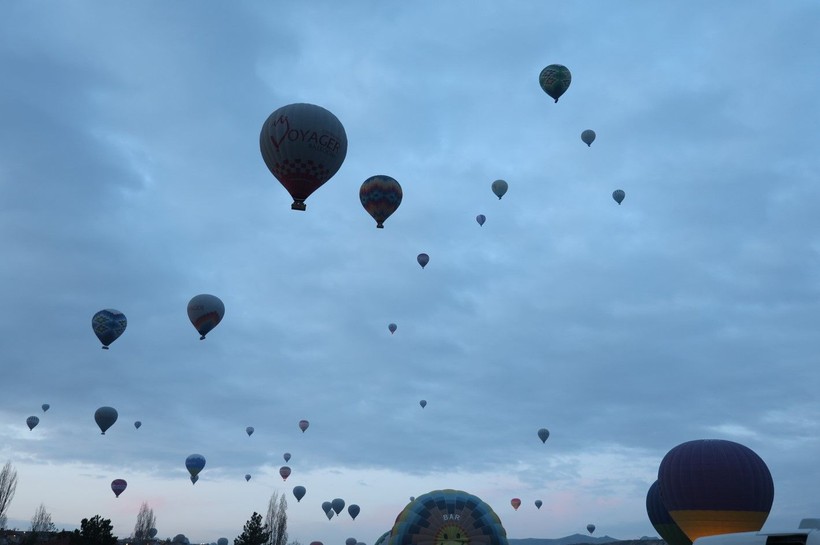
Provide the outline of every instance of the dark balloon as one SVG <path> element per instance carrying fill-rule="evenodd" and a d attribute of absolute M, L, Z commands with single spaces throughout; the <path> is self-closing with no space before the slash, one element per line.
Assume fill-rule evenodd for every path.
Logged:
<path fill-rule="evenodd" d="M 189 319 L 200 335 L 200 340 L 204 340 L 206 335 L 218 325 L 224 316 L 225 308 L 223 303 L 218 297 L 208 294 L 200 294 L 192 298 L 187 305 L 187 312 Z"/>
<path fill-rule="evenodd" d="M 590 129 L 586 129 L 581 134 L 581 138 L 584 143 L 586 143 L 589 148 L 594 141 L 596 137 L 596 132 Z"/>
<path fill-rule="evenodd" d="M 192 483 L 192 484 L 196 484 L 199 478 L 198 475 L 192 475 L 191 474 L 190 479 Z"/>
<path fill-rule="evenodd" d="M 303 433 L 308 429 L 309 425 L 309 421 L 307 420 L 300 420 L 299 425 L 299 427 Z"/>
<path fill-rule="evenodd" d="M 651 523 L 663 540 L 669 545 L 691 545 L 692 542 L 674 521 L 661 500 L 658 481 L 656 480 L 650 487 L 647 493 L 646 502 L 646 508 L 648 517 Z"/>
<path fill-rule="evenodd" d="M 448 489 L 434 491 L 424 494 L 407 504 L 398 516 L 386 542 L 390 545 L 413 545 L 426 543 L 443 545 L 464 544 L 497 545 L 508 545 L 506 534 L 499 518 L 492 508 L 479 498 L 463 491 Z"/>
<path fill-rule="evenodd" d="M 118 415 L 117 410 L 111 407 L 105 406 L 97 409 L 94 416 L 95 421 L 99 427 L 102 435 L 118 420 Z"/>
<path fill-rule="evenodd" d="M 388 326 L 388 328 L 392 335 L 397 329 L 397 325 L 394 323 L 390 323 Z"/>
<path fill-rule="evenodd" d="M 190 473 L 192 482 L 195 483 L 198 479 L 198 475 L 205 466 L 206 461 L 203 455 L 197 454 L 190 454 L 186 459 L 185 464 L 186 468 Z"/>
<path fill-rule="evenodd" d="M 625 197 L 625 192 L 620 189 L 616 189 L 612 194 L 613 199 L 620 205 L 624 199 Z"/>
<path fill-rule="evenodd" d="M 541 510 L 540 509 L 543 504 L 542 500 L 535 500 L 535 502 L 534 503 L 537 508 L 537 509 Z"/>
<path fill-rule="evenodd" d="M 428 254 L 424 253 L 422 253 L 417 256 L 417 261 L 422 268 L 424 269 L 427 264 L 429 263 L 429 258 Z"/>
<path fill-rule="evenodd" d="M 246 482 L 250 480 L 251 479 L 251 475 L 250 474 L 246 474 L 245 477 Z"/>
<path fill-rule="evenodd" d="M 357 541 L 357 539 L 352 537 L 350 537 L 345 540 L 345 545 L 356 545 Z"/>
<path fill-rule="evenodd" d="M 332 503 L 328 501 L 326 501 L 321 504 L 322 509 L 326 514 L 332 510 Z"/>
<path fill-rule="evenodd" d="M 283 456 L 285 462 L 287 462 L 291 459 L 291 455 L 289 452 L 285 452 Z"/>
<path fill-rule="evenodd" d="M 111 490 L 115 493 L 115 497 L 119 497 L 120 494 L 125 490 L 127 486 L 127 482 L 123 479 L 116 479 L 111 482 Z"/>
<path fill-rule="evenodd" d="M 99 341 L 103 344 L 102 349 L 108 349 L 109 345 L 122 335 L 127 326 L 127 320 L 124 314 L 117 310 L 111 309 L 104 309 L 94 314 L 92 318 L 92 328 Z"/>
<path fill-rule="evenodd" d="M 141 421 L 135 421 L 134 424 L 135 428 L 138 429 L 140 428 L 142 424 Z"/>
<path fill-rule="evenodd" d="M 586 527 L 587 531 L 591 534 L 595 531 L 596 527 L 594 524 L 588 524 Z"/>
<path fill-rule="evenodd" d="M 41 407 L 43 411 L 44 412 L 48 411 L 48 410 L 50 407 L 50 405 L 46 403 L 47 404 L 42 404 Z"/>
<path fill-rule="evenodd" d="M 279 473 L 283 480 L 285 482 L 291 473 L 291 468 L 287 466 L 283 466 L 279 468 Z"/>
<path fill-rule="evenodd" d="M 348 508 L 348 513 L 354 521 L 360 512 L 360 507 L 356 504 L 351 504 Z"/>
<path fill-rule="evenodd" d="M 254 427 L 249 426 L 247 427 L 246 428 L 246 432 L 248 436 L 251 436 L 254 432 Z"/>
<path fill-rule="evenodd" d="M 297 500 L 297 502 L 300 502 L 303 497 L 305 496 L 306 492 L 306 488 L 303 486 L 295 486 L 292 491 L 294 496 Z"/>
<path fill-rule="evenodd" d="M 403 194 L 401 186 L 394 178 L 384 175 L 378 175 L 369 178 L 363 182 L 359 193 L 361 204 L 370 215 L 374 218 L 377 223 L 377 228 L 384 228 L 383 224 L 397 209 L 401 203 Z"/>
<path fill-rule="evenodd" d="M 545 428 L 540 428 L 537 433 L 538 436 L 542 441 L 544 444 L 549 437 L 550 435 L 550 432 Z"/>
<path fill-rule="evenodd" d="M 157 536 L 158 531 L 157 529 L 152 527 L 153 528 L 150 528 L 148 533 L 149 537 L 153 538 Z"/>
<path fill-rule="evenodd" d="M 486 220 L 486 217 L 482 214 L 480 214 L 476 216 L 476 219 L 477 223 L 482 227 Z"/>
<path fill-rule="evenodd" d="M 294 201 L 290 207 L 294 210 L 306 210 L 305 201 L 316 190 L 336 174 L 345 159 L 347 148 L 347 137 L 343 126 L 336 116 L 327 110 L 319 106 L 301 103 L 284 106 L 273 112 L 264 123 L 260 135 L 260 149 L 264 162 L 271 172 L 290 194 Z"/>
<path fill-rule="evenodd" d="M 227 538 L 223 537 L 222 537 L 217 540 L 217 545 L 227 545 L 229 544 L 229 540 Z"/>
<path fill-rule="evenodd" d="M 499 179 L 492 182 L 491 187 L 493 193 L 497 196 L 499 200 L 505 195 L 508 190 L 508 184 L 505 180 Z"/>
<path fill-rule="evenodd" d="M 39 418 L 36 416 L 30 416 L 26 419 L 26 423 L 30 431 L 34 429 L 33 428 L 37 426 L 39 422 Z"/>
<path fill-rule="evenodd" d="M 658 470 L 658 480 L 661 498 L 671 517 L 693 543 L 698 537 L 730 533 L 759 531 L 768 517 L 774 498 L 774 486 L 771 474 L 765 463 L 755 452 L 741 444 L 725 440 L 712 439 L 690 441 L 676 446 L 665 455 Z"/>
<path fill-rule="evenodd" d="M 544 68 L 539 75 L 539 83 L 542 89 L 557 103 L 559 99 L 569 87 L 571 82 L 571 73 L 567 67 L 559 64 L 553 64 Z"/>
<path fill-rule="evenodd" d="M 345 501 L 340 498 L 336 498 L 331 501 L 331 505 L 333 510 L 336 514 L 337 515 L 339 515 L 342 510 L 343 510 L 345 505 Z"/>

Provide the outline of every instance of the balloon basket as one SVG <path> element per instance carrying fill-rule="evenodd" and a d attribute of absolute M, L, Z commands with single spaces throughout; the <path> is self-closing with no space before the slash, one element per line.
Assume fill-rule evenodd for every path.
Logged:
<path fill-rule="evenodd" d="M 302 201 L 294 201 L 291 206 L 291 209 L 294 210 L 304 211 L 306 210 L 306 206 L 304 202 Z"/>

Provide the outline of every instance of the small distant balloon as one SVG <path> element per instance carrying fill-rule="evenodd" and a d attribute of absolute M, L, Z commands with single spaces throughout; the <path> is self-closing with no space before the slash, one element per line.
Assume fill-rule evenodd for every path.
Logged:
<path fill-rule="evenodd" d="M 142 425 L 141 421 L 135 421 L 134 423 L 134 427 L 137 429 L 139 429 L 141 426 Z"/>
<path fill-rule="evenodd" d="M 34 429 L 33 428 L 37 426 L 39 422 L 39 418 L 36 416 L 30 416 L 26 419 L 26 423 L 30 431 Z"/>
<path fill-rule="evenodd" d="M 492 182 L 491 187 L 493 193 L 497 196 L 499 200 L 505 195 L 508 190 L 508 184 L 504 179 L 499 179 Z"/>
<path fill-rule="evenodd" d="M 420 406 L 423 408 L 425 408 L 427 404 L 427 401 L 423 399 L 419 401 Z"/>
<path fill-rule="evenodd" d="M 397 209 L 401 203 L 403 194 L 401 186 L 394 178 L 384 175 L 377 175 L 369 178 L 361 185 L 359 194 L 361 203 L 364 208 L 374 219 L 377 223 L 377 228 L 384 228 L 383 224 Z"/>
<path fill-rule="evenodd" d="M 246 482 L 250 480 L 251 479 L 251 475 L 250 474 L 246 474 L 245 477 Z"/>
<path fill-rule="evenodd" d="M 520 507 L 521 503 L 521 500 L 518 498 L 512 498 L 510 504 L 511 502 L 511 504 L 515 511 L 516 510 Z"/>
<path fill-rule="evenodd" d="M 332 508 L 338 516 L 343 509 L 345 505 L 345 501 L 340 498 L 336 498 L 332 500 L 331 504 Z"/>
<path fill-rule="evenodd" d="M 103 435 L 118 419 L 118 414 L 115 408 L 104 406 L 99 408 L 95 411 L 94 418 Z"/>
<path fill-rule="evenodd" d="M 590 129 L 586 129 L 581 133 L 581 137 L 582 141 L 590 147 L 594 141 L 596 137 L 596 132 Z"/>
<path fill-rule="evenodd" d="M 586 527 L 587 531 L 591 534 L 595 531 L 596 527 L 594 524 L 588 524 Z"/>
<path fill-rule="evenodd" d="M 105 309 L 99 311 L 92 316 L 92 328 L 99 341 L 103 344 L 102 349 L 108 349 L 110 344 L 120 337 L 127 327 L 127 320 L 124 314 L 117 310 L 111 309 Z"/>
<path fill-rule="evenodd" d="M 547 428 L 542 428 L 537 431 L 538 436 L 542 441 L 544 444 L 549 437 L 550 433 Z"/>
<path fill-rule="evenodd" d="M 217 545 L 228 545 L 229 541 L 228 538 L 224 537 L 222 537 L 217 540 Z"/>
<path fill-rule="evenodd" d="M 152 527 L 153 528 L 150 528 L 148 533 L 149 537 L 153 538 L 157 536 L 158 531 L 157 529 Z"/>
<path fill-rule="evenodd" d="M 125 490 L 127 486 L 127 482 L 123 479 L 116 479 L 111 482 L 111 490 L 115 493 L 115 497 L 119 497 L 120 494 Z"/>
<path fill-rule="evenodd" d="M 351 504 L 348 508 L 348 513 L 354 521 L 360 512 L 360 507 L 356 504 Z"/>
<path fill-rule="evenodd" d="M 479 225 L 481 226 L 485 223 L 486 219 L 485 215 L 481 214 L 480 214 L 476 216 L 476 220 Z"/>
<path fill-rule="evenodd" d="M 564 94 L 570 85 L 571 81 L 571 73 L 567 67 L 559 64 L 551 64 L 544 68 L 539 75 L 539 83 L 543 91 L 549 95 L 557 104 L 559 98 Z"/>
<path fill-rule="evenodd" d="M 620 205 L 621 204 L 625 197 L 625 192 L 620 189 L 616 189 L 612 194 L 613 199 Z"/>
<path fill-rule="evenodd" d="M 357 539 L 352 537 L 350 537 L 345 540 L 345 545 L 356 545 L 357 541 Z"/>
<path fill-rule="evenodd" d="M 203 455 L 197 454 L 190 454 L 186 459 L 185 464 L 186 468 L 190 473 L 192 482 L 195 483 L 198 479 L 198 475 L 205 466 L 206 461 Z"/>
<path fill-rule="evenodd" d="M 422 268 L 423 270 L 425 267 L 429 262 L 429 258 L 428 254 L 424 253 L 420 253 L 417 257 L 417 261 Z"/>
<path fill-rule="evenodd" d="M 394 323 L 390 323 L 388 326 L 388 328 L 391 334 L 395 333 L 395 332 L 397 329 L 397 325 Z"/>
<path fill-rule="evenodd" d="M 537 508 L 539 511 L 543 504 L 542 500 L 538 499 L 540 500 L 535 500 L 535 502 L 534 503 Z"/>
<path fill-rule="evenodd" d="M 283 480 L 284 481 L 286 481 L 288 477 L 291 473 L 291 468 L 287 466 L 283 466 L 279 468 L 279 473 Z"/>
<path fill-rule="evenodd" d="M 247 427 L 246 428 L 246 432 L 248 436 L 251 436 L 254 432 L 254 427 L 249 426 Z"/>
<path fill-rule="evenodd" d="M 303 433 L 308 429 L 309 425 L 309 421 L 304 419 L 299 421 L 299 427 Z"/>
<path fill-rule="evenodd" d="M 48 411 L 48 410 L 50 407 L 50 405 L 46 403 L 47 404 L 42 404 L 41 407 L 43 411 L 44 412 Z"/>
<path fill-rule="evenodd" d="M 189 302 L 187 306 L 187 312 L 189 319 L 197 331 L 200 335 L 200 340 L 204 340 L 207 334 L 212 330 L 220 323 L 224 316 L 225 308 L 223 303 L 218 297 L 208 294 L 201 294 L 193 297 Z"/>
<path fill-rule="evenodd" d="M 283 456 L 285 462 L 287 462 L 291 459 L 291 455 L 289 452 L 285 452 Z"/>
<path fill-rule="evenodd" d="M 292 491 L 294 496 L 297 500 L 297 502 L 300 502 L 303 497 L 305 496 L 306 492 L 306 488 L 303 486 L 295 486 Z"/>

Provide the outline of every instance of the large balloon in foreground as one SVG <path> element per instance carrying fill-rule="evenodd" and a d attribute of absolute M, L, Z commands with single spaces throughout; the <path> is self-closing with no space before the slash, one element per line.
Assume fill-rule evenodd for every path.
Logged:
<path fill-rule="evenodd" d="M 588 524 L 586 527 L 587 531 L 591 534 L 595 531 L 596 527 L 594 524 Z"/>
<path fill-rule="evenodd" d="M 429 262 L 429 258 L 428 254 L 424 253 L 420 253 L 417 257 L 417 261 L 422 268 L 424 269 Z"/>
<path fill-rule="evenodd" d="M 127 327 L 127 320 L 124 314 L 117 310 L 111 309 L 105 309 L 99 311 L 92 316 L 92 328 L 99 341 L 103 344 L 102 349 L 108 349 L 110 344 L 120 337 Z"/>
<path fill-rule="evenodd" d="M 279 473 L 283 480 L 285 482 L 291 473 L 291 468 L 287 466 L 283 466 L 279 468 Z"/>
<path fill-rule="evenodd" d="M 205 467 L 206 461 L 203 455 L 197 454 L 190 454 L 186 459 L 185 464 L 186 468 L 189 472 L 192 478 L 192 482 L 195 483 L 201 470 Z"/>
<path fill-rule="evenodd" d="M 359 196 L 362 205 L 369 214 L 374 218 L 377 223 L 377 228 L 384 228 L 383 224 L 397 209 L 401 203 L 403 194 L 401 186 L 394 178 L 384 175 L 378 175 L 371 177 L 364 181 L 360 188 Z"/>
<path fill-rule="evenodd" d="M 356 504 L 351 504 L 348 508 L 348 512 L 351 517 L 354 521 L 360 512 L 360 507 Z"/>
<path fill-rule="evenodd" d="M 300 502 L 303 497 L 305 496 L 306 492 L 306 488 L 303 486 L 295 486 L 292 491 L 294 496 L 297 500 L 297 502 Z"/>
<path fill-rule="evenodd" d="M 499 200 L 505 195 L 508 190 L 508 184 L 504 179 L 499 179 L 492 182 L 491 187 L 493 193 L 497 196 Z"/>
<path fill-rule="evenodd" d="M 445 489 L 433 491 L 420 496 L 406 505 L 397 518 L 389 536 L 385 543 L 389 545 L 418 545 L 425 544 L 448 545 L 508 545 L 506 533 L 499 518 L 489 505 L 476 496 L 460 490 Z"/>
<path fill-rule="evenodd" d="M 476 220 L 479 225 L 481 226 L 485 223 L 486 219 L 485 215 L 481 214 L 480 214 L 476 216 Z"/>
<path fill-rule="evenodd" d="M 521 504 L 521 500 L 518 498 L 512 498 L 510 503 L 514 509 L 514 510 L 518 510 Z"/>
<path fill-rule="evenodd" d="M 535 502 L 534 503 L 537 508 L 539 511 L 543 504 L 542 500 L 538 499 L 540 500 L 535 500 Z"/>
<path fill-rule="evenodd" d="M 725 440 L 712 439 L 688 441 L 673 448 L 664 456 L 658 471 L 658 480 L 662 501 L 674 521 L 693 543 L 698 537 L 739 532 L 755 532 L 760 530 L 768 517 L 774 498 L 774 484 L 768 468 L 763 460 L 752 450 L 741 444 Z"/>
<path fill-rule="evenodd" d="M 248 436 L 251 436 L 254 432 L 254 427 L 249 426 L 247 427 L 246 428 L 246 432 Z"/>
<path fill-rule="evenodd" d="M 594 141 L 596 137 L 596 132 L 590 129 L 586 129 L 581 133 L 581 137 L 582 141 L 590 147 Z"/>
<path fill-rule="evenodd" d="M 309 425 L 309 421 L 304 419 L 299 421 L 299 427 L 303 433 L 308 429 Z"/>
<path fill-rule="evenodd" d="M 94 418 L 103 435 L 118 419 L 118 412 L 113 407 L 104 406 L 99 408 L 95 411 Z"/>
<path fill-rule="evenodd" d="M 346 156 L 348 142 L 344 127 L 336 116 L 324 108 L 312 104 L 298 103 L 284 106 L 274 111 L 263 124 L 260 135 L 260 149 L 264 162 L 270 171 L 289 193 L 294 200 L 291 206 L 293 210 L 306 210 L 305 201 L 316 190 L 330 179 L 339 170 Z"/>
<path fill-rule="evenodd" d="M 551 64 L 544 68 L 539 75 L 539 83 L 543 91 L 553 98 L 557 104 L 559 99 L 569 87 L 571 82 L 571 73 L 567 67 L 559 64 Z"/>
<path fill-rule="evenodd" d="M 345 501 L 341 498 L 336 498 L 331 501 L 331 505 L 333 510 L 336 514 L 338 516 L 343 509 L 345 505 Z"/>
<path fill-rule="evenodd" d="M 650 487 L 647 493 L 646 502 L 646 508 L 648 517 L 651 523 L 663 540 L 669 545 L 691 545 L 692 542 L 674 521 L 661 500 L 658 481 L 656 480 Z"/>
<path fill-rule="evenodd" d="M 201 336 L 199 340 L 204 340 L 206 335 L 218 325 L 224 316 L 225 308 L 223 303 L 218 297 L 208 294 L 201 294 L 193 297 L 189 302 L 187 308 L 187 312 L 189 319 Z"/>
<path fill-rule="evenodd" d="M 390 323 L 388 326 L 388 328 L 391 334 L 394 334 L 397 329 L 397 325 L 394 323 Z"/>
<path fill-rule="evenodd" d="M 41 405 L 41 409 L 45 412 L 50 408 L 50 405 L 46 403 Z"/>
<path fill-rule="evenodd" d="M 625 197 L 625 192 L 620 189 L 616 189 L 612 194 L 613 199 L 620 205 L 621 204 Z"/>
<path fill-rule="evenodd" d="M 542 443 L 545 443 L 548 438 L 549 438 L 550 432 L 545 428 L 540 428 L 537 433 L 538 437 L 542 440 Z"/>
<path fill-rule="evenodd" d="M 120 494 L 125 490 L 127 486 L 127 482 L 123 479 L 116 479 L 111 482 L 111 490 L 115 493 L 115 497 L 119 497 Z"/>
<path fill-rule="evenodd" d="M 26 419 L 26 423 L 29 429 L 29 430 L 33 430 L 33 428 L 37 426 L 39 422 L 39 418 L 36 416 L 30 416 Z"/>

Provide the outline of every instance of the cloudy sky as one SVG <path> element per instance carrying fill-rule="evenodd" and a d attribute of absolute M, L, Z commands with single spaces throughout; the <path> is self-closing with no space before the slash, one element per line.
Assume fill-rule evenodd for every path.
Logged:
<path fill-rule="evenodd" d="M 315 2 L 117 1 L 5 2 L 0 9 L 0 286 L 3 308 L 0 314 L 0 461 L 10 460 L 20 476 L 8 523 L 24 529 L 41 502 L 61 528 L 97 514 L 112 520 L 117 535 L 130 536 L 142 501 L 154 508 L 160 537 L 183 533 L 196 542 L 236 537 L 253 511 L 264 512 L 272 492 L 287 493 L 290 538 L 339 545 L 349 536 L 372 545 L 411 497 L 439 488 L 461 488 L 493 505 L 511 538 L 561 537 L 595 522 L 598 534 L 625 539 L 655 534 L 645 514 L 644 500 L 664 453 L 681 442 L 703 438 L 733 439 L 754 449 L 769 465 L 777 490 L 767 528 L 793 527 L 801 517 L 816 515 L 820 440 L 820 323 L 819 108 L 820 5 L 813 1 L 589 2 L 515 1 Z M 307 212 L 291 211 L 291 198 L 263 164 L 258 145 L 260 127 L 272 110 L 297 101 L 322 105 L 340 118 L 349 139 L 348 156 L 338 173 L 307 200 Z M 358 186 L 375 173 L 400 181 L 405 199 L 382 231 L 358 203 Z M 186 316 L 187 301 L 200 292 L 218 295 L 227 307 L 223 322 L 202 342 Z M 89 325 L 93 313 L 117 308 L 129 318 L 124 335 L 103 352 Z M 537 85 L 540 69 L 554 62 L 570 67 L 573 84 L 556 105 Z M 319 505 L 337 496 L 361 506 L 360 517 L 327 520 Z M 118 408 L 120 420 L 102 437 L 92 415 L 104 404 Z M 191 452 L 206 456 L 206 467 L 193 487 L 183 462 Z M 509 181 L 509 192 L 499 201 L 489 188 L 499 177 Z M 287 450 L 293 472 L 286 483 L 277 474 Z M 128 489 L 116 500 L 109 482 L 126 478 Z M 590 148 L 579 137 L 588 127 L 599 135 Z M 289 493 L 296 484 L 308 488 L 300 504 Z M 621 207 L 610 196 L 619 187 L 627 193 Z M 424 271 L 415 261 L 421 251 L 431 256 Z M 542 426 L 552 433 L 545 445 L 535 435 Z M 32 432 L 24 422 L 32 414 L 42 419 Z"/>

